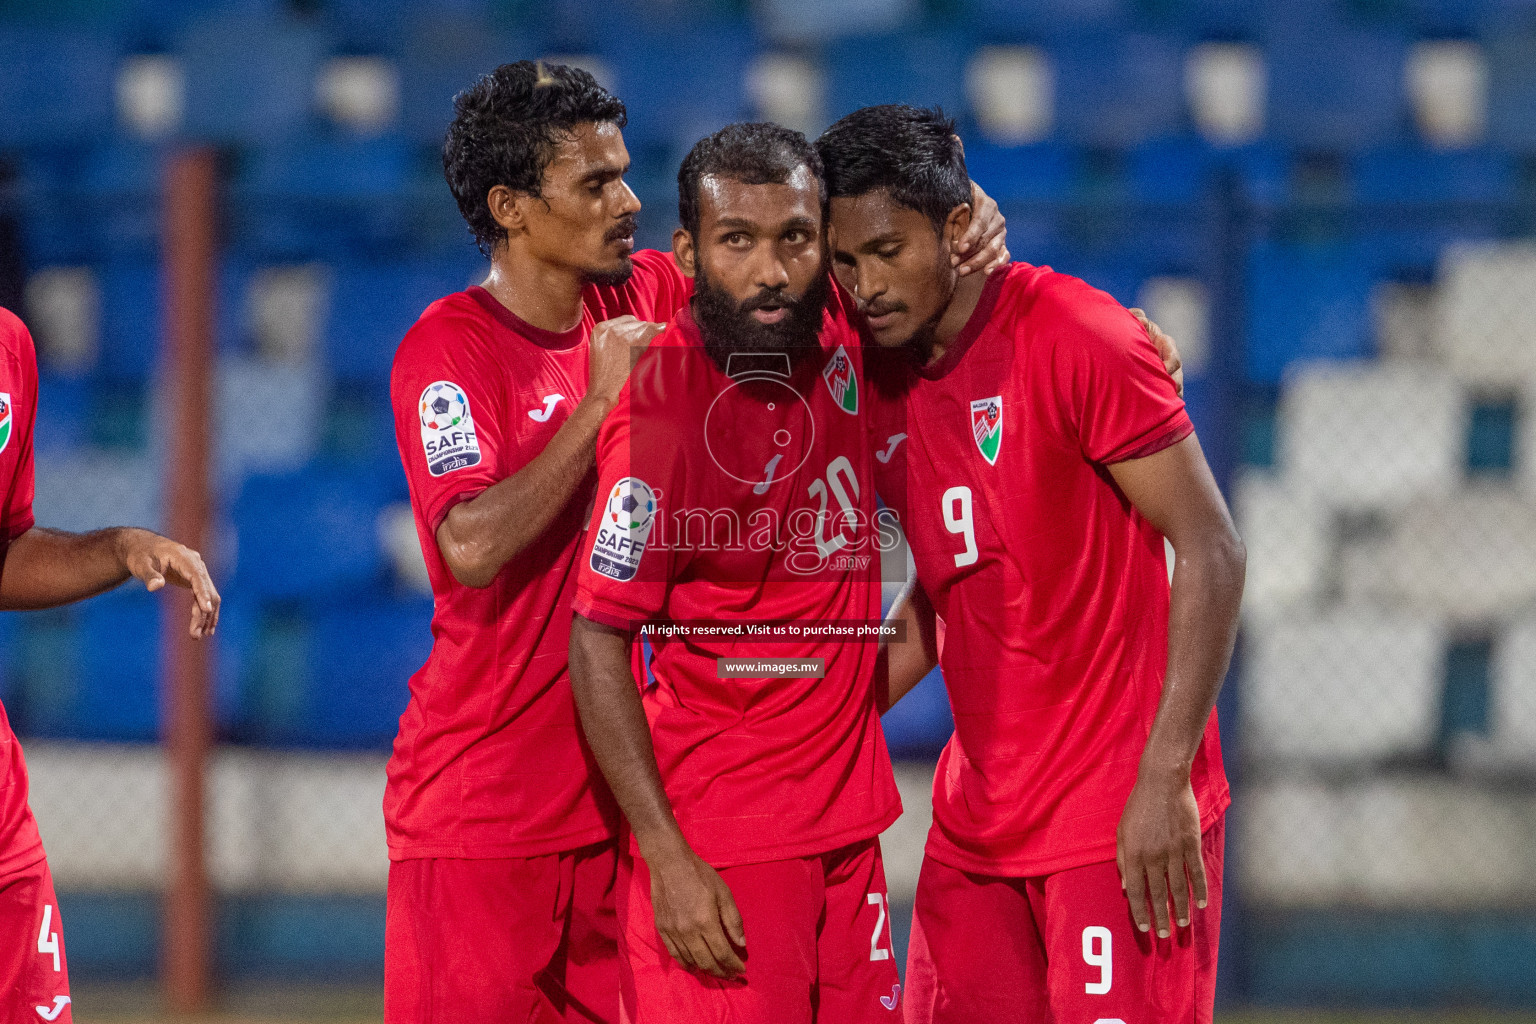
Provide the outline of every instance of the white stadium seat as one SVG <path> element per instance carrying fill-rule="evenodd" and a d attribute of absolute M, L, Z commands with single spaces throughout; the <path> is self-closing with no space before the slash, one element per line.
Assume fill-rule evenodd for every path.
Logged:
<path fill-rule="evenodd" d="M 1504 486 L 1470 489 L 1456 497 L 1423 502 L 1399 515 L 1389 535 L 1377 543 L 1347 551 L 1341 563 L 1344 598 L 1400 607 L 1473 625 L 1501 620 L 1536 600 L 1536 505 Z"/>
<path fill-rule="evenodd" d="M 1526 619 L 1507 632 L 1495 647 L 1490 683 L 1489 704 L 1490 748 L 1501 761 L 1529 768 L 1536 765 L 1536 619 Z"/>
<path fill-rule="evenodd" d="M 1345 607 L 1314 618 L 1261 619 L 1250 624 L 1241 698 L 1242 738 L 1247 755 L 1251 760 L 1303 761 L 1320 764 L 1348 764 L 1429 751 L 1438 731 L 1445 629 L 1431 617 Z"/>
<path fill-rule="evenodd" d="M 1295 777 L 1253 783 L 1244 789 L 1241 803 L 1234 806 L 1235 840 L 1244 852 L 1241 861 L 1243 891 L 1250 903 L 1267 907 L 1350 906 L 1390 909 L 1437 908 L 1490 908 L 1529 903 L 1536 895 L 1536 847 L 1526 840 L 1536 823 L 1536 798 L 1527 792 L 1473 787 L 1444 778 L 1379 778 L 1364 782 L 1331 784 Z"/>
<path fill-rule="evenodd" d="M 1417 363 L 1310 362 L 1300 365 L 1287 380 L 1280 411 L 1280 448 L 1286 486 L 1320 496 L 1336 508 L 1361 511 L 1400 508 L 1420 498 L 1450 493 L 1461 478 L 1468 410 L 1462 387 L 1436 366 Z"/>
<path fill-rule="evenodd" d="M 1248 554 L 1243 610 L 1249 615 L 1271 614 L 1296 605 L 1315 602 L 1325 586 L 1332 550 L 1331 511 L 1315 496 L 1286 486 L 1272 474 L 1248 471 L 1240 476 L 1234 489 L 1234 515 Z"/>
<path fill-rule="evenodd" d="M 1517 387 L 1536 380 L 1536 308 L 1530 300 L 1536 293 L 1536 243 L 1476 243 L 1449 246 L 1442 256 L 1438 274 L 1436 346 L 1454 376 L 1473 385 L 1496 388 Z"/>

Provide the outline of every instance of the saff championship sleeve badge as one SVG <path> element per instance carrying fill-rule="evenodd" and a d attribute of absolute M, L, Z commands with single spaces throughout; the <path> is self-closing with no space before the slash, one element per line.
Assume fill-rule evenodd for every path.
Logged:
<path fill-rule="evenodd" d="M 7 448 L 13 432 L 13 402 L 10 394 L 0 392 L 0 453 Z"/>
<path fill-rule="evenodd" d="M 467 396 L 462 388 L 452 382 L 440 381 L 430 385 L 423 391 L 419 403 L 422 442 L 429 471 L 434 478 L 479 464 L 481 456 Z"/>

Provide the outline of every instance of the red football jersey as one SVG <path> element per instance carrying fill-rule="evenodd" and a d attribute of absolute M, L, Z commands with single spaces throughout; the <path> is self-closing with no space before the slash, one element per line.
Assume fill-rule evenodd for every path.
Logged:
<path fill-rule="evenodd" d="M 1168 645 L 1169 586 L 1163 537 L 1129 505 L 1104 467 L 1163 450 L 1194 430 L 1151 342 L 1137 322 L 1108 295 L 1050 269 L 1016 264 L 990 278 L 975 313 L 938 363 L 919 370 L 906 365 L 880 368 L 874 436 L 881 496 L 898 514 L 912 546 L 919 579 L 947 627 L 940 657 L 957 728 L 940 758 L 928 852 L 942 863 L 977 873 L 1030 877 L 1115 858 L 1115 832 L 1161 695 Z M 1205 828 L 1229 803 L 1214 713 L 1191 773 Z"/>
<path fill-rule="evenodd" d="M 856 631 L 880 620 L 880 558 L 859 343 L 841 296 L 836 296 L 823 322 L 820 350 L 792 365 L 786 356 L 733 356 L 725 375 L 708 356 L 687 310 L 651 344 L 598 437 L 599 492 L 578 571 L 575 611 L 595 621 L 633 630 L 649 622 L 654 682 L 642 691 L 660 773 L 683 833 L 697 853 L 714 866 L 729 866 L 814 855 L 877 835 L 900 814 L 900 803 L 874 701 L 872 674 L 877 644 Z M 824 678 L 723 677 L 722 658 L 824 659 Z M 753 630 L 768 623 L 785 623 L 784 630 L 771 636 Z"/>
<path fill-rule="evenodd" d="M 0 489 L 0 535 L 8 544 L 34 525 L 32 506 L 34 491 L 33 435 L 38 393 L 38 370 L 32 338 L 23 323 L 12 313 L 0 307 Z M 13 733 L 4 709 L 0 706 L 0 879 L 30 865 L 45 856 L 38 831 L 28 804 L 28 778 L 22 750 Z"/>
<path fill-rule="evenodd" d="M 579 730 L 567 672 L 573 565 L 591 504 L 596 474 L 590 475 L 541 537 L 505 566 L 490 586 L 480 590 L 457 583 L 438 549 L 435 533 L 452 506 L 513 475 L 537 456 L 584 396 L 588 378 L 587 340 L 595 323 L 626 313 L 650 320 L 667 321 L 692 291 L 667 253 L 644 251 L 634 254 L 635 273 L 623 287 L 588 288 L 581 324 L 562 335 L 524 323 L 481 287 L 455 293 L 430 305 L 396 351 L 391 384 L 397 439 L 435 599 L 432 654 L 410 682 L 411 695 L 390 759 L 384 807 L 391 857 L 529 857 L 575 848 L 616 835 L 616 811 Z"/>

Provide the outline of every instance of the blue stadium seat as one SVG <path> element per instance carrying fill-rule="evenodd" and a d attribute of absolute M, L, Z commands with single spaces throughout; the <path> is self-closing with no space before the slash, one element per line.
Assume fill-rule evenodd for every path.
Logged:
<path fill-rule="evenodd" d="M 162 275 L 158 264 L 147 260 L 114 260 L 102 266 L 99 272 L 101 303 L 99 372 L 104 376 L 141 380 L 149 379 L 159 355 L 161 334 Z"/>
<path fill-rule="evenodd" d="M 162 661 L 162 597 L 146 593 L 140 584 L 131 582 L 118 591 L 87 601 L 75 611 L 78 623 L 77 679 L 72 711 L 72 735 L 83 739 L 150 740 L 157 737 L 160 718 L 158 693 Z"/>
<path fill-rule="evenodd" d="M 360 140 L 302 138 L 290 144 L 264 149 L 254 155 L 235 184 L 235 195 L 246 245 L 272 258 L 310 258 L 386 245 L 405 239 L 409 228 L 408 202 L 413 156 L 405 142 L 392 138 Z"/>
<path fill-rule="evenodd" d="M 92 148 L 84 157 L 74 184 L 80 214 L 89 221 L 95 253 L 99 256 L 152 256 L 159 245 L 162 218 L 160 200 L 165 151 L 156 147 L 134 143 L 115 143 Z"/>
<path fill-rule="evenodd" d="M 446 295 L 463 289 L 485 271 L 476 257 L 456 262 L 347 263 L 336 266 L 325 339 L 326 358 L 333 376 L 340 381 L 366 383 L 387 388 L 394 353 L 405 334 L 429 304 Z"/>
<path fill-rule="evenodd" d="M 161 357 L 163 278 L 158 262 L 138 257 L 113 258 L 97 268 L 101 299 L 101 355 L 97 369 L 100 376 L 140 381 L 148 380 Z M 247 318 L 245 299 L 250 270 L 242 260 L 230 259 L 219 269 L 215 302 L 215 344 L 220 351 L 229 351 L 244 344 Z"/>
<path fill-rule="evenodd" d="M 1113 28 L 1123 25 L 1129 20 L 1135 4 L 1129 0 L 1033 0 L 1027 4 L 1014 0 L 964 0 L 963 9 L 967 20 L 979 30 L 995 38 L 1021 37 L 1032 38 L 1049 33 L 1086 27 Z"/>
<path fill-rule="evenodd" d="M 900 30 L 913 26 L 921 20 L 923 4 L 918 0 L 762 0 L 755 6 L 759 23 L 769 37 L 784 44 L 814 46 L 849 35 Z"/>
<path fill-rule="evenodd" d="M 311 740 L 328 746 L 388 748 L 398 728 L 398 720 L 409 699 L 408 678 L 424 664 L 432 648 L 431 622 L 434 604 L 430 598 L 393 599 L 382 596 L 362 603 L 325 606 L 314 615 L 308 661 L 313 670 L 310 711 L 306 718 Z"/>
<path fill-rule="evenodd" d="M 377 537 L 377 516 L 381 508 L 404 493 L 404 482 L 377 474 L 319 464 L 291 474 L 251 476 L 245 483 L 233 506 L 233 518 L 238 537 L 238 560 L 233 585 L 255 596 L 290 599 L 359 593 L 381 578 L 385 568 Z"/>
<path fill-rule="evenodd" d="M 315 27 L 279 19 L 230 17 L 200 22 L 183 33 L 178 48 L 183 59 L 186 83 L 185 131 L 195 138 L 242 145 L 272 144 L 298 135 L 311 121 L 316 75 L 329 43 Z"/>
<path fill-rule="evenodd" d="M 1337 244 L 1312 246 L 1266 241 L 1256 244 L 1248 260 L 1245 338 L 1246 371 L 1251 381 L 1277 384 L 1289 362 L 1304 359 L 1346 359 L 1370 356 L 1374 350 L 1370 300 L 1375 271 L 1360 246 Z"/>
<path fill-rule="evenodd" d="M 34 451 L 41 455 L 63 454 L 87 443 L 91 382 L 88 377 L 66 377 L 50 373 L 44 365 L 41 369 L 39 386 L 37 422 L 34 432 Z"/>
<path fill-rule="evenodd" d="M 1178 43 L 1169 37 L 1140 34 L 1094 33 L 1066 37 L 1049 44 L 1056 67 L 1057 124 L 1064 138 L 1086 145 L 1127 147 L 1179 131 L 1183 122 L 1182 57 Z"/>
<path fill-rule="evenodd" d="M 1263 205 L 1281 204 L 1291 198 L 1291 156 L 1284 148 L 1272 141 L 1260 141 L 1236 149 L 1223 151 L 1219 163 L 1223 169 L 1236 174 L 1243 193 L 1250 200 Z"/>
<path fill-rule="evenodd" d="M 744 74 L 755 50 L 749 24 L 729 22 L 689 25 L 685 31 L 634 30 L 623 34 L 605 32 L 596 51 L 615 73 L 614 91 L 628 107 L 628 124 L 624 132 L 627 145 L 633 150 L 660 148 L 685 151 L 701 138 L 727 124 L 745 119 L 749 106 L 743 86 Z"/>
<path fill-rule="evenodd" d="M 1282 142 L 1304 148 L 1351 150 L 1392 142 L 1402 134 L 1407 112 L 1403 83 L 1404 41 L 1389 34 L 1362 31 L 1338 25 L 1314 26 L 1287 25 L 1270 33 L 1266 41 L 1269 74 L 1268 131 Z"/>
<path fill-rule="evenodd" d="M 161 43 L 172 41 L 180 32 L 198 23 L 218 19 L 240 19 L 257 20 L 277 17 L 291 8 L 284 0 L 128 0 L 124 2 L 118 0 L 126 30 L 144 35 L 150 42 Z"/>
<path fill-rule="evenodd" d="M 80 264 L 94 257 L 98 234 L 94 222 L 77 214 L 71 202 L 80 161 L 78 150 L 28 149 L 14 155 L 17 179 L 14 193 L 25 258 L 32 270 L 52 265 Z M 7 144 L 0 142 L 0 150 L 4 150 Z"/>
<path fill-rule="evenodd" d="M 968 174 L 999 202 L 1062 202 L 1071 197 L 1082 175 L 1081 153 L 1070 147 L 1054 143 L 1046 143 L 1017 147 L 1003 147 L 981 141 L 968 141 L 964 149 Z"/>
<path fill-rule="evenodd" d="M 1214 38 L 1250 38 L 1259 32 L 1264 20 L 1265 8 L 1270 5 L 1263 0 L 1188 0 L 1174 8 L 1176 21 L 1183 30 Z"/>
<path fill-rule="evenodd" d="M 539 56 L 539 51 L 526 31 L 514 36 L 490 31 L 475 21 L 448 18 L 423 22 L 394 42 L 401 82 L 401 130 L 410 141 L 440 147 L 453 114 L 453 96 L 502 63 Z"/>
<path fill-rule="evenodd" d="M 1202 139 L 1187 137 L 1156 139 L 1138 146 L 1129 153 L 1127 159 L 1127 186 L 1133 202 L 1150 204 L 1195 204 L 1209 199 L 1218 162 L 1217 157 Z"/>
<path fill-rule="evenodd" d="M 1369 203 L 1393 203 L 1500 202 L 1514 200 L 1518 185 L 1517 168 L 1507 154 L 1490 150 L 1456 151 L 1451 152 L 1406 148 L 1392 148 L 1360 154 L 1353 162 L 1353 191 L 1357 201 Z"/>
<path fill-rule="evenodd" d="M 339 34 L 350 43 L 370 47 L 389 46 L 396 42 L 401 34 L 426 19 L 484 24 L 491 18 L 497 5 L 491 0 L 436 0 L 428 5 L 415 0 L 324 0 L 323 9 Z"/>
<path fill-rule="evenodd" d="M 958 33 L 908 33 L 839 40 L 826 48 L 827 99 L 826 114 L 833 121 L 858 108 L 873 104 L 902 103 L 925 107 L 940 106 L 950 115 L 959 117 L 967 108 L 964 79 L 971 48 L 967 40 Z"/>
<path fill-rule="evenodd" d="M 1491 36 L 1485 42 L 1489 69 L 1489 139 L 1494 145 L 1525 153 L 1536 152 L 1536 56 L 1536 32 L 1503 32 Z"/>
<path fill-rule="evenodd" d="M 0 112 L 0 149 L 24 146 L 70 145 L 94 140 L 110 129 L 113 116 L 113 77 L 119 50 L 114 40 L 102 35 L 59 29 L 22 28 L 0 24 Z"/>
<path fill-rule="evenodd" d="M 408 679 L 425 661 L 432 647 L 431 622 L 433 607 L 431 598 L 396 598 L 379 592 L 344 603 L 303 602 L 265 606 L 258 618 L 253 646 L 245 664 L 237 735 L 245 740 L 312 747 L 388 749 L 409 696 Z"/>

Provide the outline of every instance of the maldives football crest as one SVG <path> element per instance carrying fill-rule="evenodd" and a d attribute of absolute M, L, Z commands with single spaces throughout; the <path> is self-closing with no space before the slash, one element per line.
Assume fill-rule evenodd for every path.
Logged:
<path fill-rule="evenodd" d="M 990 464 L 995 465 L 1000 447 L 1003 426 L 1001 399 L 999 395 L 991 398 L 975 400 L 970 405 L 973 436 L 982 455 Z"/>
<path fill-rule="evenodd" d="M 9 393 L 0 393 L 0 452 L 3 452 L 8 445 L 13 429 L 13 403 Z"/>
<path fill-rule="evenodd" d="M 841 409 L 850 414 L 856 415 L 858 410 L 858 381 L 851 360 L 843 346 L 839 345 L 824 369 L 822 376 L 834 400 Z"/>

